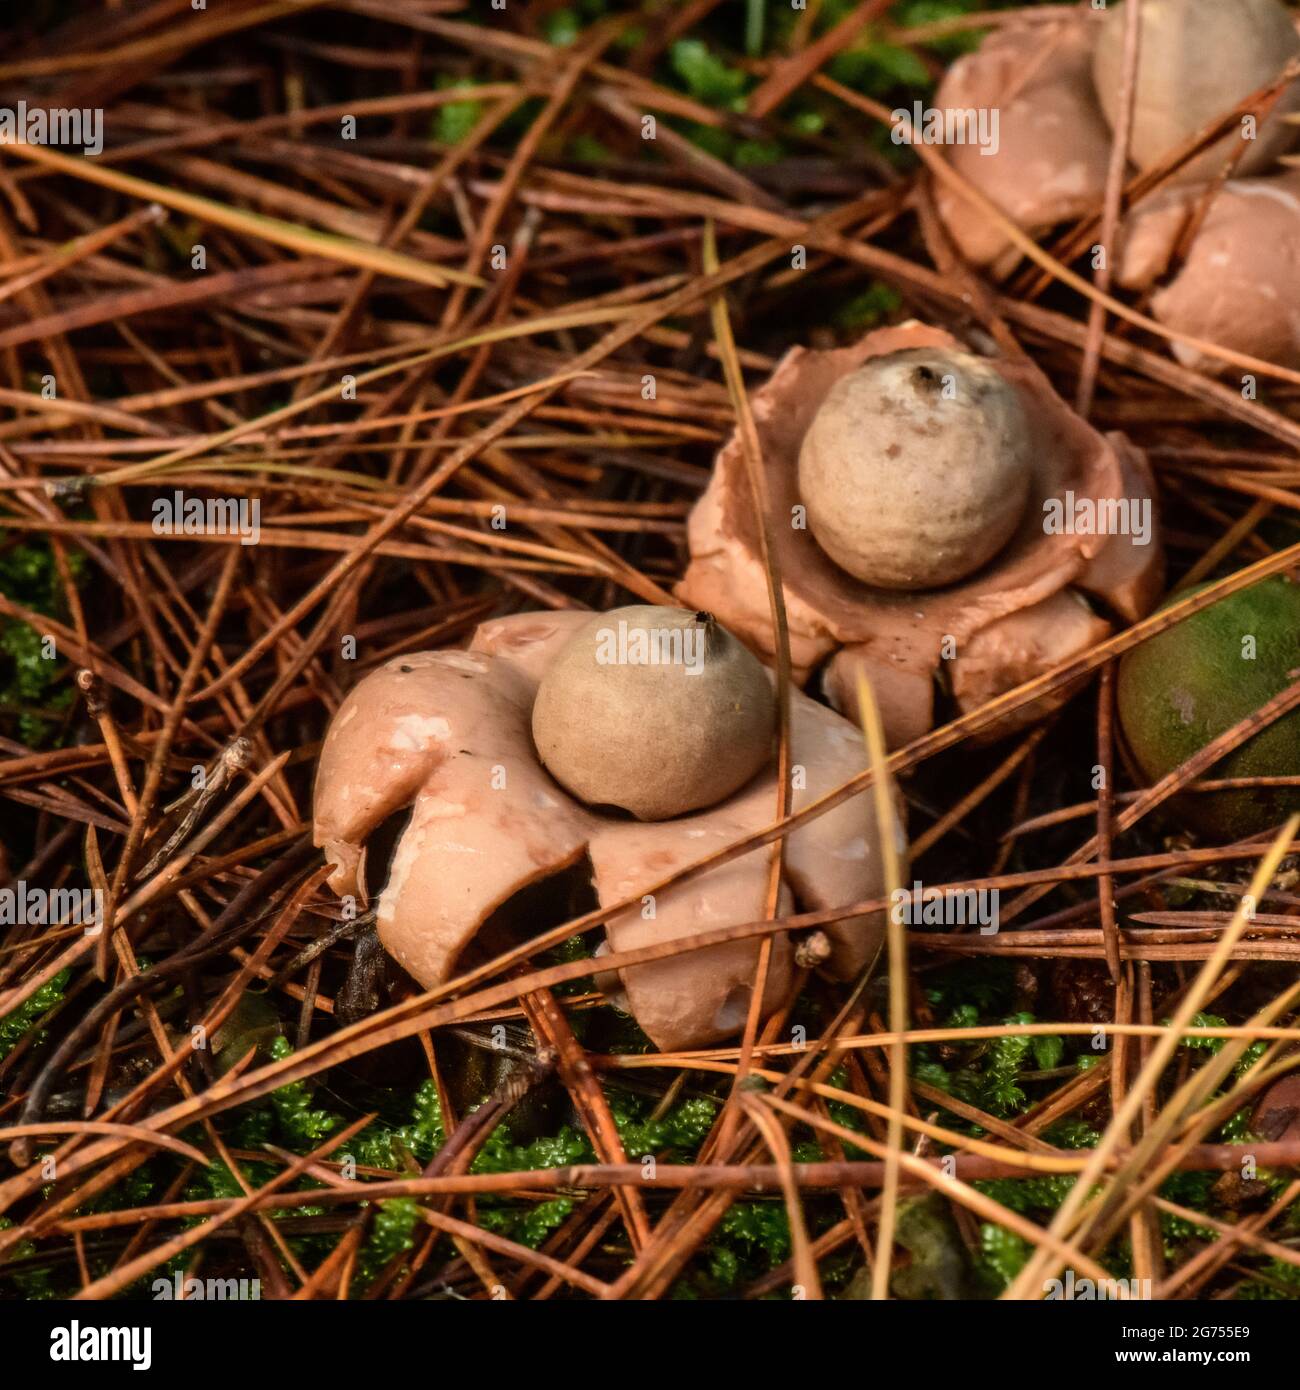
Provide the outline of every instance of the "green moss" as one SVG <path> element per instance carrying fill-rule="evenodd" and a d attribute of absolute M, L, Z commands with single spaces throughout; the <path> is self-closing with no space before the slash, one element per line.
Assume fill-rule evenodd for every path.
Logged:
<path fill-rule="evenodd" d="M 38 1026 L 42 1017 L 63 1000 L 65 991 L 71 972 L 65 968 L 54 976 L 11 1013 L 0 1017 L 0 1061 L 9 1054 L 27 1034 Z"/>
<path fill-rule="evenodd" d="M 1185 1037 L 1180 1046 L 1190 1050 L 1204 1050 L 1213 1055 L 1221 1050 L 1226 1040 L 1221 1038 Z M 1193 1016 L 1190 1026 L 1198 1028 L 1221 1028 L 1227 1026 L 1226 1019 L 1221 1016 L 1199 1012 Z M 1162 1026 L 1168 1027 L 1170 1019 L 1162 1019 Z"/>
<path fill-rule="evenodd" d="M 709 46 L 702 40 L 690 38 L 676 41 L 670 51 L 669 59 L 673 72 L 680 78 L 689 94 L 703 105 L 739 112 L 743 110 L 749 81 L 745 71 L 730 66 L 710 50 Z"/>
<path fill-rule="evenodd" d="M 916 54 L 905 48 L 882 42 L 874 42 L 862 47 L 848 50 L 834 58 L 829 66 L 830 75 L 838 82 L 873 94 L 884 94 L 896 88 L 908 87 L 910 95 L 915 95 L 915 89 L 928 90 L 934 86 L 929 70 Z"/>
<path fill-rule="evenodd" d="M 308 1152 L 317 1147 L 341 1122 L 340 1117 L 329 1112 L 311 1107 L 311 1091 L 306 1082 L 292 1082 L 272 1092 L 269 1098 L 274 1109 L 281 1134 L 286 1146 L 297 1152 Z M 280 1060 L 293 1054 L 294 1049 L 285 1037 L 279 1036 L 272 1040 L 269 1050 L 273 1059 Z"/>
<path fill-rule="evenodd" d="M 1055 1174 L 1027 1178 L 978 1180 L 972 1186 L 1018 1214 L 1040 1216 L 1054 1214 L 1076 1183 L 1076 1178 L 1066 1174 Z M 1044 1136 L 1047 1141 L 1061 1147 L 1082 1149 L 1094 1146 L 1100 1136 L 1081 1121 L 1064 1121 L 1048 1130 Z"/>
<path fill-rule="evenodd" d="M 660 1119 L 644 1120 L 640 1117 L 645 1105 L 625 1096 L 615 1096 L 610 1099 L 611 1111 L 625 1149 L 631 1160 L 672 1150 L 693 1155 L 713 1125 L 718 1109 L 717 1103 L 707 1098 L 690 1098 L 681 1102 Z"/>
<path fill-rule="evenodd" d="M 1005 1117 L 1020 1113 L 1031 1104 L 1021 1077 L 1026 1071 L 1050 1071 L 1059 1066 L 1064 1056 L 1064 1040 L 1056 1035 L 1009 1034 L 975 1046 L 967 1061 L 951 1069 L 935 1061 L 932 1047 L 913 1048 L 913 1075 L 926 1083 L 997 1116 Z M 973 1027 L 984 1021 L 977 1006 L 964 1002 L 953 1008 L 944 1025 L 953 1028 Z M 1022 1012 L 1005 1017 L 1001 1021 L 1009 1027 L 1034 1023 L 1034 1015 Z"/>
<path fill-rule="evenodd" d="M 734 1203 L 720 1222 L 719 1233 L 734 1252 L 751 1260 L 760 1259 L 768 1269 L 785 1261 L 790 1255 L 790 1237 L 788 1217 L 784 1205 L 777 1202 L 742 1201 Z"/>
<path fill-rule="evenodd" d="M 556 1198 L 533 1205 L 521 1212 L 515 1208 L 494 1207 L 488 1204 L 480 1204 L 479 1221 L 483 1228 L 505 1235 L 519 1243 L 535 1249 L 570 1215 L 574 1204 L 571 1198 Z"/>
<path fill-rule="evenodd" d="M 159 1190 L 159 1182 L 154 1162 L 147 1162 L 138 1166 L 111 1187 L 95 1195 L 77 1207 L 78 1216 L 102 1212 L 128 1210 L 147 1203 Z"/>
<path fill-rule="evenodd" d="M 850 299 L 835 312 L 834 323 L 840 331 L 859 333 L 874 328 L 901 306 L 901 297 L 890 287 L 877 282 Z"/>
<path fill-rule="evenodd" d="M 483 103 L 472 98 L 449 103 L 436 109 L 432 125 L 432 138 L 442 145 L 456 145 L 467 139 L 480 119 L 484 109 Z M 437 88 L 441 90 L 477 85 L 467 79 L 455 79 L 443 76 L 438 79 Z"/>
<path fill-rule="evenodd" d="M 1221 1142 L 1240 1142 L 1248 1136 L 1251 1111 L 1249 1107 L 1244 1107 L 1232 1115 L 1219 1129 L 1218 1137 Z M 1264 1055 L 1268 1045 L 1263 1040 L 1249 1045 L 1234 1065 L 1233 1077 L 1239 1079 Z M 1190 1051 L 1203 1051 L 1212 1056 L 1220 1052 L 1228 1040 L 1223 1038 L 1203 1038 L 1189 1037 L 1183 1039 L 1180 1046 Z M 1191 1027 L 1226 1027 L 1227 1021 L 1223 1016 L 1199 1012 L 1193 1016 Z M 1209 1103 L 1219 1100 L 1226 1092 L 1220 1090 L 1212 1096 Z M 1162 1020 L 1167 1027 L 1169 1019 Z"/>
<path fill-rule="evenodd" d="M 245 1190 L 227 1164 L 219 1160 L 215 1160 L 197 1172 L 192 1181 L 187 1184 L 185 1191 L 186 1201 L 227 1200 L 240 1199 L 246 1195 Z M 251 1168 L 244 1165 L 245 1176 L 251 1179 L 263 1170 L 263 1165 L 255 1165 Z M 188 1224 L 199 1224 L 199 1218 L 190 1218 Z M 270 1177 L 272 1170 L 266 1166 L 266 1175 Z"/>
<path fill-rule="evenodd" d="M 569 159 L 578 162 L 601 164 L 609 161 L 614 157 L 608 147 L 597 137 L 588 133 L 580 132 L 571 138 L 567 147 L 566 154 Z"/>
<path fill-rule="evenodd" d="M 414 1247 L 416 1230 L 421 1224 L 420 1208 L 416 1199 L 404 1197 L 382 1199 L 377 1205 L 366 1240 L 358 1254 L 356 1287 L 363 1290 L 397 1257 L 408 1252 Z"/>
<path fill-rule="evenodd" d="M 972 1185 L 978 1190 L 1012 1211 L 1022 1215 L 1033 1213 L 1054 1213 L 1074 1186 L 1076 1179 L 1063 1173 L 1023 1179 L 1004 1179 L 978 1180 Z"/>
<path fill-rule="evenodd" d="M 760 167 L 776 163 L 782 158 L 785 152 L 780 143 L 773 141 L 744 140 L 737 143 L 734 150 L 733 161 L 736 166 L 742 168 Z"/>
<path fill-rule="evenodd" d="M 568 1124 L 562 1124 L 555 1134 L 543 1137 L 524 1144 L 515 1143 L 507 1124 L 497 1126 L 488 1137 L 473 1160 L 469 1171 L 476 1173 L 503 1173 L 560 1167 L 589 1162 L 595 1158 L 587 1137 Z"/>
<path fill-rule="evenodd" d="M 57 688 L 66 673 L 66 663 L 46 656 L 42 634 L 26 623 L 0 619 L 0 706 L 19 707 L 18 737 L 31 748 L 46 744 L 75 699 L 72 687 Z M 16 603 L 45 616 L 58 617 L 63 608 L 63 589 L 51 549 L 45 541 L 30 541 L 0 551 L 0 591 Z M 68 551 L 68 562 L 74 581 L 79 584 L 84 577 L 85 557 L 80 551 Z M 0 529 L 0 544 L 6 537 Z"/>
<path fill-rule="evenodd" d="M 30 1301 L 44 1301 L 67 1296 L 65 1292 L 54 1287 L 50 1270 L 45 1266 L 37 1265 L 25 1270 L 15 1270 L 5 1273 L 4 1267 L 0 1265 L 0 1290 L 10 1281 L 19 1298 Z M 5 1258 L 5 1263 L 13 1265 L 33 1259 L 39 1253 L 36 1246 L 31 1240 L 23 1240 L 18 1243 Z M 14 1222 L 8 1217 L 0 1216 L 0 1231 L 11 1228 Z"/>
<path fill-rule="evenodd" d="M 1165 1200 L 1192 1210 L 1205 1209 L 1213 1204 L 1213 1189 L 1217 1175 L 1204 1172 L 1176 1172 L 1161 1185 L 1160 1194 Z M 1182 1257 L 1181 1244 L 1192 1239 L 1202 1241 L 1215 1239 L 1214 1233 L 1210 1228 L 1197 1225 L 1187 1219 L 1160 1211 L 1159 1220 L 1166 1258 L 1176 1262 Z"/>
<path fill-rule="evenodd" d="M 403 1156 L 409 1154 L 421 1165 L 427 1164 L 445 1141 L 445 1127 L 436 1087 L 432 1079 L 426 1079 L 417 1088 L 412 1098 L 409 1123 L 394 1127 L 376 1122 L 364 1130 L 352 1141 L 350 1148 L 359 1166 L 399 1171 L 404 1167 Z"/>
<path fill-rule="evenodd" d="M 1283 1301 L 1300 1300 L 1300 1270 L 1296 1266 L 1270 1257 L 1259 1271 L 1262 1279 L 1245 1281 L 1235 1292 L 1234 1299 L 1241 1301 Z"/>
<path fill-rule="evenodd" d="M 995 1224 L 985 1223 L 980 1226 L 980 1251 L 979 1270 L 993 1292 L 999 1294 L 1009 1287 L 1022 1270 L 1031 1253 L 1031 1246 L 1024 1238 Z"/>
<path fill-rule="evenodd" d="M 714 1246 L 709 1250 L 708 1261 L 709 1277 L 719 1288 L 730 1291 L 738 1286 L 741 1269 L 741 1261 L 735 1251 L 725 1246 Z"/>
<path fill-rule="evenodd" d="M 935 971 L 926 992 L 927 1000 L 937 1014 L 949 1013 L 956 1020 L 965 1018 L 966 1022 L 955 1022 L 950 1026 L 971 1026 L 982 1018 L 1008 1012 L 1014 1003 L 1016 989 L 1014 970 L 1009 962 L 992 958 L 975 958 Z"/>
<path fill-rule="evenodd" d="M 541 957 L 543 964 L 567 964 L 590 958 L 594 945 L 581 935 L 574 935 Z M 590 993 L 594 987 L 591 977 L 585 976 L 557 985 L 554 992 L 560 996 Z M 589 1015 L 585 1012 L 578 1012 L 571 1018 L 571 1025 L 577 1037 L 581 1040 L 589 1023 Z"/>
<path fill-rule="evenodd" d="M 554 11 L 545 18 L 543 25 L 543 32 L 548 42 L 558 47 L 572 46 L 579 38 L 582 28 L 580 16 L 572 9 L 567 8 Z"/>
<path fill-rule="evenodd" d="M 1058 1122 L 1046 1130 L 1043 1135 L 1044 1140 L 1060 1148 L 1076 1150 L 1095 1147 L 1101 1138 L 1099 1132 L 1083 1120 L 1070 1118 Z"/>

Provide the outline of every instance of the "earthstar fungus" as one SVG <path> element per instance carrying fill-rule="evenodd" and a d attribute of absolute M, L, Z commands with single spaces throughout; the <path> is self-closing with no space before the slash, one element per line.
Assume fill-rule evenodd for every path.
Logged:
<path fill-rule="evenodd" d="M 1257 126 L 1249 119 L 1177 169 L 1126 213 L 1115 250 L 1115 281 L 1125 289 L 1153 292 L 1149 313 L 1177 334 L 1290 367 L 1300 366 L 1300 320 L 1290 311 L 1300 289 L 1300 177 L 1282 167 L 1297 138 L 1300 81 L 1290 82 Z M 940 84 L 935 103 L 946 124 L 960 125 L 967 111 L 995 110 L 1001 114 L 996 149 L 956 142 L 940 152 L 953 170 L 1031 237 L 1097 212 L 1102 203 L 1118 108 L 1125 40 L 1125 5 L 1117 4 L 1099 14 L 1071 6 L 1045 21 L 1013 21 L 991 33 L 978 50 L 955 61 Z M 1136 170 L 1152 170 L 1204 128 L 1278 77 L 1300 50 L 1295 15 L 1277 0 L 1142 0 L 1136 88 L 1128 154 Z M 1022 253 L 983 209 L 945 178 L 931 183 L 938 215 L 961 256 L 1000 279 L 1012 273 Z M 1171 349 L 1184 365 L 1209 373 L 1226 370 L 1222 360 L 1176 340 Z M 1230 177 L 1220 187 L 1215 182 L 1235 156 Z"/>
<path fill-rule="evenodd" d="M 641 605 L 596 615 L 577 629 L 543 675 L 533 707 L 531 732 L 543 764 L 563 787 L 587 805 L 611 805 L 630 812 L 642 821 L 658 821 L 712 805 L 747 783 L 771 755 L 776 711 L 771 682 L 758 660 L 708 614 Z"/>
<path fill-rule="evenodd" d="M 334 868 L 329 883 L 340 894 L 364 895 L 365 842 L 387 818 L 410 806 L 376 910 L 379 937 L 398 963 L 428 989 L 452 979 L 487 920 L 522 890 L 588 861 L 599 905 L 631 904 L 604 925 L 608 948 L 616 952 L 761 920 L 764 916 L 771 851 L 763 846 L 681 885 L 650 895 L 660 881 L 769 826 L 777 819 L 776 775 L 769 728 L 762 764 L 745 784 L 704 810 L 658 821 L 638 821 L 604 806 L 584 804 L 551 779 L 530 734 L 538 692 L 575 638 L 589 651 L 593 616 L 582 611 L 511 616 L 480 625 L 467 651 L 436 651 L 395 658 L 364 678 L 346 698 L 331 723 L 320 758 L 315 791 L 314 838 Z M 758 938 L 751 937 L 619 971 L 627 1006 L 653 1042 L 664 1051 L 702 1045 L 739 1033 L 747 1016 L 758 954 Z M 832 909 L 885 896 L 872 793 L 868 789 L 788 835 L 779 911 Z M 798 775 L 791 800 L 796 811 L 848 781 L 868 765 L 859 732 L 834 712 L 792 691 L 791 756 Z M 853 979 L 875 959 L 883 933 L 883 912 L 824 925 L 832 949 L 823 971 L 835 979 Z M 774 935 L 763 1011 L 768 1014 L 787 1001 L 796 981 L 795 953 L 786 933 Z M 616 629 L 621 616 L 645 612 L 636 608 L 599 616 Z M 669 610 L 679 625 L 696 626 L 696 615 Z M 581 728 L 586 709 L 578 703 L 567 714 Z M 680 664 L 675 678 L 698 683 Z"/>
<path fill-rule="evenodd" d="M 1095 645 L 1111 628 L 1104 609 L 1129 622 L 1149 612 L 1163 586 L 1162 553 L 1153 519 L 1144 545 L 1135 533 L 1107 534 L 1106 519 L 1134 506 L 1153 512 L 1154 484 L 1144 456 L 1121 435 L 1099 433 L 1074 414 L 1029 362 L 971 358 L 948 333 L 915 322 L 870 333 L 854 346 L 825 352 L 793 348 L 751 400 L 773 512 L 795 678 L 802 685 L 824 664 L 823 685 L 837 709 L 855 711 L 858 672 L 867 675 L 878 698 L 891 746 L 925 733 L 934 723 L 934 678 L 943 669 L 960 710 L 967 711 Z M 918 443 L 941 464 L 928 478 L 934 494 L 909 501 L 904 513 L 928 503 L 927 527 L 947 528 L 981 492 L 967 481 L 982 446 L 962 397 L 962 378 L 977 371 L 997 377 L 996 400 L 1009 393 L 1016 407 L 999 406 L 993 439 L 1014 419 L 1017 441 L 1008 444 L 1028 481 L 1021 515 L 1010 536 L 981 568 L 945 586 L 904 591 L 865 584 L 834 560 L 818 540 L 811 509 L 800 492 L 800 454 L 811 431 L 819 441 L 837 436 L 860 452 L 865 423 L 827 430 L 818 415 L 837 404 L 843 384 L 874 364 L 896 382 L 920 364 L 952 379 L 953 399 L 925 405 L 933 432 Z M 769 663 L 775 660 L 775 639 L 741 443 L 734 435 L 720 450 L 711 480 L 688 520 L 690 564 L 676 594 L 684 603 L 712 612 Z M 886 407 L 903 415 L 876 425 L 901 444 L 896 472 L 864 470 L 855 509 L 864 522 L 858 538 L 863 548 L 893 543 L 888 525 L 873 531 L 872 518 L 898 514 L 894 492 L 908 488 L 901 449 L 909 430 L 909 386 Z M 1006 497 L 994 500 L 991 525 L 1004 535 Z M 902 536 L 897 554 L 914 557 L 912 539 Z"/>
<path fill-rule="evenodd" d="M 1215 118 L 1224 115 L 1279 74 L 1289 59 L 1300 53 L 1300 41 L 1291 12 L 1274 0 L 1141 0 L 1138 61 L 1129 156 L 1142 171 L 1156 166 Z M 1112 129 L 1117 122 L 1125 41 L 1125 6 L 1109 4 L 1094 30 L 1093 76 L 1097 98 Z M 1294 143 L 1294 130 L 1281 117 L 1295 107 L 1299 88 L 1285 90 L 1271 113 L 1247 142 L 1233 172 L 1240 177 L 1260 172 Z M 1177 184 L 1199 183 L 1218 174 L 1241 140 L 1231 131 L 1218 142 L 1182 166 L 1169 182 Z"/>
<path fill-rule="evenodd" d="M 882 588 L 912 591 L 935 588 L 962 580 L 995 556 L 1019 527 L 1030 488 L 1029 429 L 1016 389 L 986 361 L 970 354 L 917 349 L 873 357 L 831 386 L 802 441 L 798 462 L 798 486 L 814 538 L 838 566 L 863 582 Z"/>
<path fill-rule="evenodd" d="M 1227 180 L 1212 198 L 1182 262 L 1175 265 L 1174 254 L 1206 191 L 1201 186 L 1170 188 L 1142 201 L 1123 226 L 1116 280 L 1128 290 L 1154 289 L 1150 312 L 1160 322 L 1182 334 L 1288 367 L 1300 367 L 1300 323 L 1294 307 L 1300 299 L 1300 170 L 1289 170 L 1267 177 Z M 1192 344 L 1174 341 L 1170 350 L 1185 367 L 1217 374 L 1228 369 L 1221 359 L 1205 354 Z"/>
<path fill-rule="evenodd" d="M 952 144 L 941 152 L 957 172 L 1002 211 L 1012 223 L 1031 235 L 1090 213 L 1103 198 L 1110 151 L 1110 133 L 1095 94 L 1091 75 L 1096 25 L 1079 7 L 1063 7 L 1051 23 L 1011 22 L 994 30 L 977 51 L 957 59 L 944 74 L 935 97 L 935 107 L 946 113 L 991 110 L 999 112 L 997 151 L 989 154 L 973 143 Z M 936 208 L 960 254 L 973 265 L 990 268 L 998 278 L 1011 273 L 1022 254 L 981 209 L 945 180 L 934 180 Z"/>

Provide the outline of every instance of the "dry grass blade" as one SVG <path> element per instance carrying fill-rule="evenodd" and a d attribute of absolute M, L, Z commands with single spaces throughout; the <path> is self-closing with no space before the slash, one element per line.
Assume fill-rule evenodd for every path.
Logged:
<path fill-rule="evenodd" d="M 1124 1102 L 1094 1150 L 1092 1158 L 1058 1212 L 1049 1230 L 1058 1237 L 1068 1231 L 1090 1196 L 1092 1184 L 1101 1177 L 1110 1156 L 1126 1138 L 1127 1127 L 1137 1115 L 1179 1046 L 1180 1031 L 1188 1025 L 1218 980 L 1236 942 L 1249 923 L 1253 902 L 1263 893 L 1300 830 L 1300 816 L 1295 816 L 1284 826 L 1252 877 L 1250 897 L 1243 899 L 1226 930 L 1181 1003 L 1164 1034 L 1141 1069 Z M 1054 1256 L 1038 1250 L 1008 1290 L 1007 1299 L 1041 1297 L 1043 1284 L 1061 1266 Z"/>
<path fill-rule="evenodd" d="M 873 789 L 887 900 L 891 904 L 886 914 L 890 994 L 889 1019 L 894 1038 L 890 1046 L 889 1090 L 890 1102 L 886 1180 L 876 1253 L 872 1268 L 872 1296 L 877 1299 L 886 1298 L 892 1261 L 895 1213 L 897 1206 L 897 1166 L 902 1148 L 902 1118 L 907 1101 L 907 967 L 906 935 L 894 905 L 902 888 L 900 856 L 904 836 L 897 820 L 888 774 L 884 735 L 878 706 L 867 678 L 859 670 L 858 701 L 873 779 Z"/>
<path fill-rule="evenodd" d="M 22 144 L 4 147 L 38 165 L 95 183 L 161 207 L 167 207 L 210 224 L 268 242 L 304 256 L 312 256 L 438 288 L 452 284 L 483 286 L 480 277 L 442 266 L 436 266 L 398 252 L 233 207 L 205 197 L 180 191 L 112 169 L 78 160 L 42 146 Z"/>

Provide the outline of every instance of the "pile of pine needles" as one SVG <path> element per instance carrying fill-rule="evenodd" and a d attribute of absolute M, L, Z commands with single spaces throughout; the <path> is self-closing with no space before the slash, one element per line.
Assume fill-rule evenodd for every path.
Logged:
<path fill-rule="evenodd" d="M 1157 1298 L 1293 1297 L 1300 1293 L 1300 1140 L 1244 1140 L 1258 1095 L 1296 1062 L 1300 899 L 1287 836 L 1219 846 L 1181 836 L 1161 807 L 1211 767 L 1214 751 L 1151 790 L 1133 784 L 1115 750 L 1115 659 L 1187 612 L 1297 563 L 1296 374 L 1279 370 L 1253 402 L 1178 365 L 1153 327 L 1065 268 L 1106 212 L 1064 231 L 1001 288 L 926 257 L 918 228 L 933 213 L 925 160 L 890 145 L 881 114 L 928 91 L 948 60 L 1012 11 L 980 5 L 538 2 L 497 7 L 465 0 L 141 0 L 24 7 L 2 44 L 0 102 L 104 111 L 105 150 L 95 157 L 33 145 L 0 149 L 0 880 L 103 892 L 105 929 L 28 921 L 0 934 L 0 1297 L 148 1295 L 159 1276 L 257 1280 L 263 1298 L 1040 1297 L 1052 1277 L 1136 1278 Z M 311 779 L 324 728 L 350 686 L 392 655 L 462 642 L 485 617 L 536 608 L 665 602 L 685 562 L 685 517 L 752 391 L 791 344 L 832 345 L 910 316 L 1034 360 L 1100 427 L 1125 430 L 1158 471 L 1173 586 L 1215 582 L 1059 671 L 896 752 L 918 879 L 1003 894 L 999 934 L 893 928 L 892 969 L 848 992 L 810 980 L 793 1011 L 729 1047 L 661 1056 L 601 1000 L 590 980 L 593 912 L 424 994 L 384 965 L 366 916 L 345 921 L 310 842 Z M 177 492 L 257 502 L 261 535 L 159 535 L 152 508 Z M 989 746 L 973 738 L 995 716 L 1084 677 L 1079 695 L 1034 732 Z"/>

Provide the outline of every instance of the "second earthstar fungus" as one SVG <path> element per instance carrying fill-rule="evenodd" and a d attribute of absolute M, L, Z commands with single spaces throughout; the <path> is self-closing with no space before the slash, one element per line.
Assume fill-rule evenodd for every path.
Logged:
<path fill-rule="evenodd" d="M 854 346 L 826 351 L 793 348 L 751 400 L 771 504 L 795 678 L 802 686 L 821 668 L 824 688 L 835 707 L 854 714 L 859 672 L 868 678 L 879 701 L 889 744 L 896 747 L 926 732 L 935 722 L 935 679 L 941 674 L 963 713 L 1091 648 L 1118 620 L 1133 622 L 1152 609 L 1163 587 L 1163 556 L 1154 509 L 1154 483 L 1145 457 L 1120 434 L 1101 434 L 1072 412 L 1030 362 L 975 358 L 947 332 L 914 322 L 870 333 Z M 684 603 L 712 612 L 769 662 L 775 661 L 775 636 L 742 441 L 733 435 L 718 455 L 710 483 L 689 519 L 690 564 L 676 593 Z M 1042 702 L 1018 715 L 1021 723 L 1044 713 Z"/>
<path fill-rule="evenodd" d="M 1116 284 L 1150 296 L 1150 314 L 1174 333 L 1170 349 L 1185 366 L 1214 374 L 1227 370 L 1223 358 L 1201 349 L 1204 342 L 1290 368 L 1300 366 L 1300 322 L 1291 310 L 1297 293 L 1300 238 L 1300 182 L 1293 172 L 1300 80 L 1282 82 L 1266 106 L 1247 112 L 1218 139 L 1159 179 L 1154 189 L 1124 208 L 1112 261 Z M 959 132 L 940 153 L 960 178 L 1030 237 L 1095 214 L 1103 200 L 1113 141 L 1117 137 L 1128 5 L 1111 3 L 1101 11 L 1081 6 L 1046 7 L 1000 28 L 948 70 L 936 94 L 936 112 Z M 1142 0 L 1126 182 L 1172 161 L 1204 130 L 1280 79 L 1300 52 L 1295 13 L 1276 0 Z M 946 177 L 931 183 L 941 224 L 962 258 L 996 278 L 1007 278 L 1020 262 L 1021 250 L 987 210 Z M 977 111 L 998 113 L 996 136 L 979 143 L 968 138 L 961 124 Z M 935 228 L 927 221 L 922 229 L 933 242 Z"/>
<path fill-rule="evenodd" d="M 1227 180 L 1205 206 L 1205 188 L 1181 186 L 1166 189 L 1141 202 L 1125 221 L 1116 278 L 1127 290 L 1152 291 L 1151 312 L 1157 320 L 1187 336 L 1288 367 L 1300 367 L 1300 325 L 1294 309 L 1300 294 L 1300 170 L 1291 169 L 1266 177 Z M 1173 341 L 1170 350 L 1184 366 L 1211 373 L 1224 371 L 1224 362 L 1189 342 Z M 1180 261 L 1176 253 L 1194 218 L 1204 216 Z"/>
<path fill-rule="evenodd" d="M 393 957 L 425 988 L 443 985 L 472 962 L 474 947 L 524 891 L 585 867 L 601 907 L 628 903 L 605 924 L 605 949 L 621 952 L 764 919 L 771 851 L 760 847 L 681 885 L 657 891 L 661 881 L 770 826 L 777 819 L 776 742 L 768 674 L 707 615 L 638 606 L 601 615 L 570 611 L 518 615 L 483 623 L 466 651 L 427 652 L 395 658 L 362 679 L 332 720 L 319 761 L 314 804 L 314 837 L 333 867 L 330 883 L 337 893 L 365 896 L 366 843 L 388 818 L 410 807 L 376 908 L 379 937 Z M 532 735 L 537 726 L 554 761 L 546 728 L 606 739 L 611 690 L 648 683 L 653 698 L 640 704 L 634 690 L 624 738 L 644 745 L 627 769 L 633 779 L 653 779 L 653 756 L 671 763 L 676 740 L 695 736 L 682 727 L 683 701 L 710 699 L 705 671 L 712 651 L 721 674 L 705 733 L 716 746 L 691 748 L 691 756 L 726 763 L 737 734 L 729 715 L 748 725 L 738 735 L 753 751 L 753 720 L 766 721 L 755 772 L 736 790 L 716 783 L 696 809 L 666 819 L 634 819 L 605 788 L 594 805 L 579 799 L 550 775 Z M 623 969 L 612 993 L 663 1051 L 702 1045 L 739 1034 L 748 1013 L 758 958 L 758 938 L 750 937 Z M 800 827 L 786 837 L 779 911 L 833 909 L 884 897 L 883 852 L 869 788 Z M 843 785 L 868 765 L 859 730 L 834 712 L 794 691 L 791 712 L 792 809 L 797 811 Z M 872 963 L 881 945 L 885 920 L 880 912 L 828 923 L 822 970 L 835 979 L 852 980 Z M 774 935 L 763 1012 L 770 1013 L 788 1001 L 796 982 L 795 951 L 786 934 Z M 514 925 L 529 937 L 566 918 L 525 920 Z M 664 645 L 633 657 L 637 631 Z M 555 706 L 537 709 L 538 691 L 550 683 Z M 595 672 L 604 642 L 614 668 Z M 704 666 L 691 671 L 692 633 Z M 672 806 L 646 803 L 641 812 L 662 814 Z M 666 710 L 676 726 L 655 725 Z"/>
<path fill-rule="evenodd" d="M 960 175 L 1005 213 L 1011 222 L 1031 235 L 1092 212 L 1104 196 L 1111 137 L 1093 87 L 1092 64 L 1095 24 L 1078 6 L 1063 7 L 1051 24 L 1023 22 L 1004 25 L 987 37 L 977 52 L 960 57 L 947 71 L 936 94 L 936 107 L 945 112 L 998 112 L 997 147 L 991 151 L 972 142 L 953 143 L 942 152 Z M 1001 278 L 1017 265 L 1022 253 L 984 211 L 946 181 L 934 181 L 935 205 L 953 242 L 966 260 Z"/>

